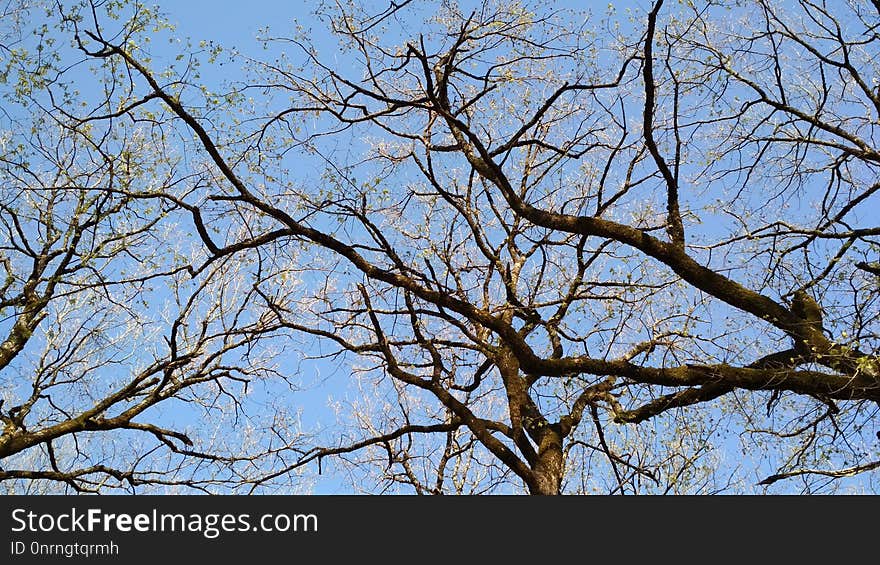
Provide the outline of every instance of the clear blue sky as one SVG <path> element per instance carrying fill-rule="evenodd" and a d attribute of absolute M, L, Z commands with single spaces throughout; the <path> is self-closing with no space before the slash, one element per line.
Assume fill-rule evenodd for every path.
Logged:
<path fill-rule="evenodd" d="M 157 2 L 169 20 L 177 26 L 176 35 L 181 38 L 191 38 L 196 45 L 201 40 L 209 40 L 229 48 L 235 48 L 246 54 L 262 51 L 256 37 L 260 29 L 270 26 L 273 33 L 280 35 L 291 29 L 295 20 L 314 30 L 313 43 L 330 51 L 329 37 L 322 24 L 313 22 L 310 13 L 319 3 L 315 1 L 297 2 L 274 0 L 251 2 L 196 0 L 164 0 Z M 345 390 L 348 379 L 340 373 L 345 368 L 335 368 L 319 362 L 313 366 L 315 373 L 313 381 L 326 377 L 330 377 L 325 383 L 309 392 L 296 392 L 296 398 L 289 404 L 305 406 L 308 412 L 332 418 L 332 412 L 322 407 L 329 395 L 338 396 L 357 392 Z M 236 78 L 234 68 L 205 65 L 201 70 L 203 80 L 213 89 L 223 80 Z M 317 493 L 334 493 L 340 486 L 331 470 L 331 461 L 324 460 L 324 481 L 316 486 Z M 601 12 L 607 8 L 608 2 L 580 2 L 572 0 L 559 4 L 582 9 L 589 8 Z M 178 52 L 179 46 L 173 46 L 165 53 L 161 41 L 152 46 L 152 54 L 161 60 L 165 55 L 171 60 Z M 647 1 L 613 2 L 620 13 L 628 7 L 646 8 Z M 307 415 L 303 422 L 306 426 L 318 424 Z M 378 9 L 387 6 L 387 0 L 373 2 Z"/>

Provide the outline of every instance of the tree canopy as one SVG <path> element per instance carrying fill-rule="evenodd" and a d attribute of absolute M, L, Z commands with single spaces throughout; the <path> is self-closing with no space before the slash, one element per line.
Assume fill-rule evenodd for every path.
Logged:
<path fill-rule="evenodd" d="M 132 1 L 7 1 L 0 27 L 0 257 L 4 281 L 0 287 L 0 480 L 10 492 L 111 491 L 308 492 L 325 487 L 355 492 L 462 493 L 616 493 L 876 492 L 880 454 L 880 261 L 880 5 L 876 2 L 664 2 L 578 11 L 551 2 L 321 2 L 301 25 L 268 21 L 258 51 L 184 40 L 160 9 Z"/>

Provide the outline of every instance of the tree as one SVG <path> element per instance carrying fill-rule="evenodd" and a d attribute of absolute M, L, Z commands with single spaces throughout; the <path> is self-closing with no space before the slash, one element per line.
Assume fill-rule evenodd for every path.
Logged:
<path fill-rule="evenodd" d="M 167 69 L 156 71 L 146 41 L 162 33 L 159 16 L 143 7 L 88 4 L 52 8 L 80 55 L 106 70 L 100 103 L 85 113 L 55 94 L 48 113 L 79 136 L 86 125 L 106 133 L 87 136 L 96 151 L 135 139 L 143 127 L 162 141 L 145 144 L 166 180 L 139 192 L 102 183 L 95 193 L 151 203 L 165 215 L 143 211 L 145 234 L 164 222 L 192 230 L 194 248 L 172 277 L 170 256 L 155 259 L 172 290 L 186 274 L 196 284 L 234 285 L 239 293 L 233 302 L 204 295 L 204 310 L 228 321 L 219 342 L 201 342 L 193 359 L 227 352 L 248 375 L 258 352 L 284 352 L 269 378 L 301 379 L 293 364 L 317 355 L 346 367 L 364 395 L 339 409 L 343 433 L 305 437 L 271 422 L 258 452 L 274 455 L 214 486 L 272 489 L 331 459 L 357 477 L 375 476 L 377 489 L 404 488 L 417 492 L 751 492 L 758 484 L 808 492 L 844 488 L 872 489 L 878 458 L 878 282 L 869 266 L 877 260 L 878 71 L 880 7 L 856 2 L 832 9 L 806 0 L 784 9 L 763 1 L 665 6 L 662 0 L 625 18 L 514 3 L 392 3 L 383 11 L 342 3 L 316 12 L 333 33 L 346 62 L 331 64 L 307 30 L 265 39 L 268 56 L 228 55 L 212 43 Z M 202 84 L 198 69 L 222 62 L 247 69 L 222 95 Z M 173 322 L 165 361 L 177 371 Z M 178 435 L 150 430 L 167 446 Z"/>
<path fill-rule="evenodd" d="M 57 485 L 78 491 L 99 491 L 113 488 L 234 487 L 249 477 L 240 467 L 257 467 L 260 460 L 288 447 L 262 443 L 252 450 L 242 440 L 258 422 L 242 420 L 237 413 L 249 382 L 276 376 L 271 363 L 260 354 L 241 354 L 275 329 L 262 311 L 250 304 L 240 282 L 227 275 L 236 259 L 207 260 L 177 235 L 186 206 L 173 203 L 178 198 L 195 197 L 199 180 L 191 176 L 192 186 L 181 187 L 172 150 L 159 127 L 117 123 L 100 112 L 112 99 L 110 94 L 87 118 L 74 118 L 68 113 L 84 99 L 58 69 L 65 64 L 46 26 L 37 30 L 36 48 L 28 44 L 28 36 L 12 25 L 4 36 L 4 124 L 0 157 L 0 256 L 4 281 L 0 290 L 0 418 L 2 422 L 0 479 L 14 492 L 52 492 Z M 156 408 L 177 403 L 176 419 L 206 418 L 217 425 L 184 433 Z M 21 23 L 34 15 L 35 6 L 10 5 L 3 22 Z M 267 408 L 264 415 L 281 431 L 288 422 Z M 232 420 L 236 425 L 233 433 L 212 437 Z M 109 65 L 97 70 L 112 74 L 103 82 L 110 87 L 115 70 Z"/>

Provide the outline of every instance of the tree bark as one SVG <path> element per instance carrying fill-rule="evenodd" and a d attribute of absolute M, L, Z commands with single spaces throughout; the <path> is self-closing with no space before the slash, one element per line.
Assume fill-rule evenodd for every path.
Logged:
<path fill-rule="evenodd" d="M 560 495 L 565 466 L 563 451 L 562 435 L 556 424 L 545 427 L 541 435 L 537 461 L 534 467 L 535 480 L 530 489 L 530 495 Z"/>

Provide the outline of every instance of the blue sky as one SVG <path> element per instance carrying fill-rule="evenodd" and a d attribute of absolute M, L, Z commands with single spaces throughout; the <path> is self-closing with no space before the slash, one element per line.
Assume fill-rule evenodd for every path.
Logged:
<path fill-rule="evenodd" d="M 227 49 L 234 48 L 246 54 L 259 53 L 262 49 L 256 38 L 258 32 L 268 26 L 274 34 L 281 35 L 293 27 L 294 20 L 316 31 L 311 40 L 326 53 L 325 60 L 334 61 L 331 45 L 325 42 L 331 38 L 324 30 L 323 24 L 312 21 L 311 12 L 319 2 L 288 2 L 277 0 L 253 2 L 243 2 L 199 0 L 157 2 L 170 21 L 177 25 L 176 33 L 179 38 L 191 38 L 196 45 L 201 40 L 211 40 Z M 333 376 L 325 381 L 324 385 L 309 392 L 299 392 L 292 404 L 304 402 L 307 409 L 326 401 L 328 395 L 344 394 L 346 380 L 343 369 L 319 363 L 312 366 L 318 379 L 333 371 Z M 222 80 L 236 79 L 234 68 L 207 65 L 201 68 L 202 77 L 210 86 L 216 88 Z M 608 6 L 607 2 L 571 2 L 557 3 L 561 7 L 570 7 L 604 12 Z M 621 13 L 629 7 L 636 7 L 642 11 L 648 2 L 614 2 L 616 10 Z M 318 485 L 317 492 L 335 492 L 336 485 L 332 480 Z M 162 58 L 162 42 L 157 42 L 152 49 L 154 57 Z M 386 7 L 387 1 L 372 3 L 378 8 Z M 325 478 L 332 475 L 326 471 L 330 466 L 329 462 L 325 462 Z M 173 46 L 168 53 L 169 58 L 176 54 Z"/>
<path fill-rule="evenodd" d="M 322 50 L 322 58 L 341 68 L 345 68 L 345 59 L 337 58 L 330 34 L 325 31 L 325 24 L 313 21 L 310 11 L 318 6 L 319 2 L 286 2 L 277 0 L 261 2 L 242 2 L 198 0 L 181 1 L 163 0 L 156 3 L 176 28 L 175 37 L 181 40 L 189 38 L 194 46 L 202 40 L 209 40 L 224 47 L 260 57 L 266 56 L 256 37 L 260 30 L 269 26 L 274 35 L 286 35 L 292 29 L 295 20 L 314 31 L 312 42 Z M 365 392 L 352 384 L 349 367 L 346 362 L 304 361 L 295 358 L 286 364 L 298 385 L 302 384 L 305 390 L 292 391 L 283 385 L 259 383 L 260 389 L 249 400 L 255 404 L 281 402 L 292 410 L 303 409 L 303 424 L 307 431 L 334 424 L 334 413 L 325 407 L 329 398 L 357 400 Z M 222 90 L 223 81 L 234 81 L 241 77 L 238 63 L 222 65 L 205 63 L 200 69 L 200 81 L 213 91 Z M 285 165 L 297 181 L 306 182 L 319 179 L 323 163 L 309 162 L 305 156 L 291 154 Z M 164 37 L 150 43 L 150 54 L 156 60 L 154 68 L 160 69 L 174 61 L 184 43 L 176 42 L 168 43 Z M 352 488 L 341 486 L 348 477 L 334 475 L 332 461 L 328 459 L 323 462 L 324 473 L 315 487 L 315 493 L 349 492 Z M 606 2 L 579 2 L 571 1 L 557 5 L 579 8 L 591 8 L 600 13 L 608 9 Z M 355 154 L 359 142 L 357 138 L 340 136 L 339 143 Z M 636 6 L 643 12 L 647 2 L 616 2 L 617 12 L 624 12 L 627 6 Z M 332 445 L 339 441 L 337 437 L 323 436 L 321 445 Z M 180 418 L 195 427 L 199 420 L 190 420 L 194 415 L 182 413 Z M 387 5 L 387 0 L 368 3 L 380 9 Z M 727 455 L 735 460 L 737 452 L 732 448 Z M 758 189 L 754 198 L 764 199 L 764 194 Z M 356 429 L 344 436 L 350 438 L 357 434 Z M 720 230 L 724 227 L 720 223 L 713 228 Z M 364 488 L 369 489 L 374 486 L 365 483 Z"/>

